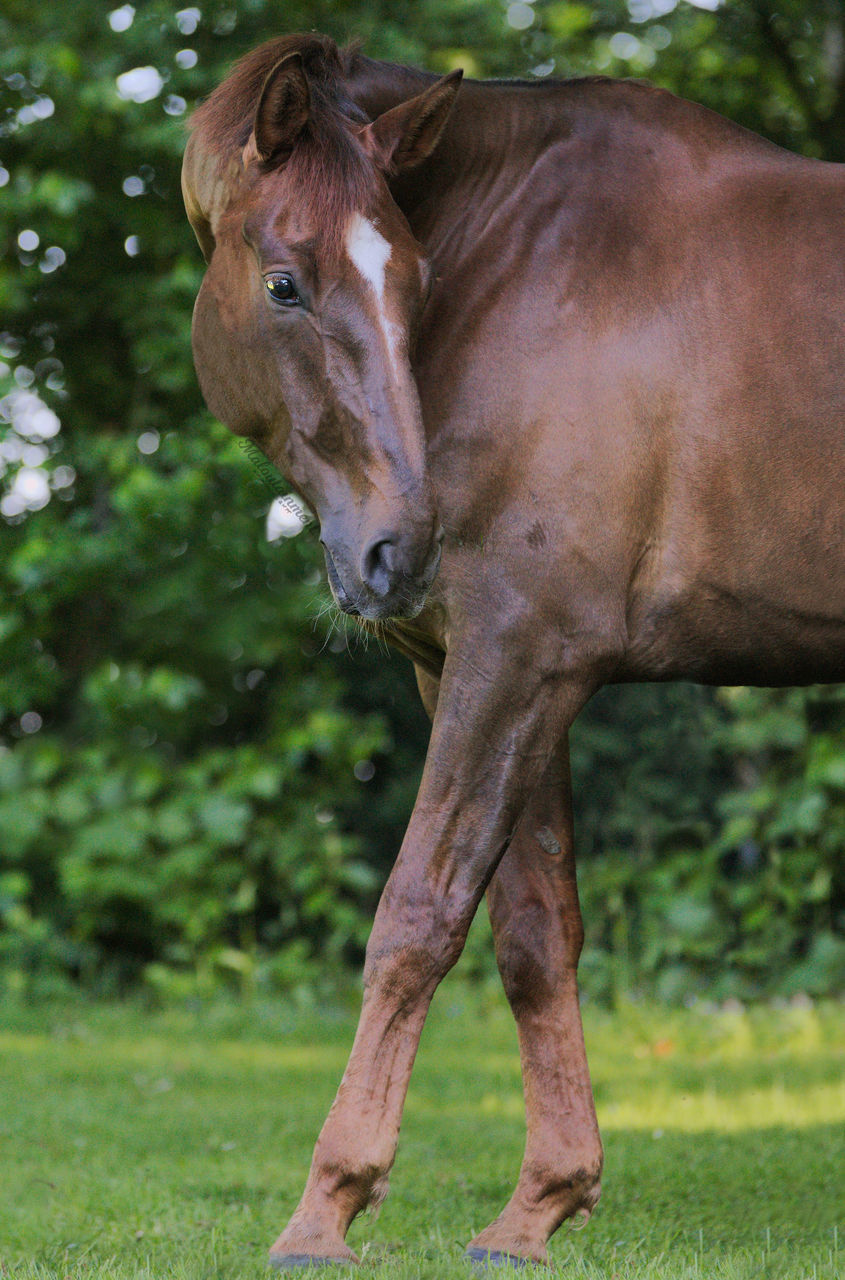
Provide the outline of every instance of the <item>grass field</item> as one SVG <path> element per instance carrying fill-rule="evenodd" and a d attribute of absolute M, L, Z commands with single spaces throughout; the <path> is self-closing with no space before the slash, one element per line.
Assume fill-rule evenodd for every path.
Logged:
<path fill-rule="evenodd" d="M 149 1013 L 136 1007 L 79 1005 L 8 1009 L 0 1015 L 0 1275 L 24 1278 L 228 1280 L 264 1275 L 266 1250 L 299 1197 L 313 1142 L 343 1067 L 354 1026 L 355 1010 L 295 1011 L 279 1005 Z M 840 1280 L 845 1274 L 845 1005 L 725 1012 L 628 1007 L 615 1014 L 588 1009 L 585 1026 L 607 1156 L 603 1200 L 586 1230 L 561 1229 L 552 1247 L 555 1275 L 612 1280 L 746 1280 Z M 440 990 L 415 1069 L 390 1196 L 379 1217 L 356 1222 L 349 1236 L 375 1280 L 470 1277 L 462 1247 L 503 1205 L 518 1169 L 523 1135 L 521 1090 L 513 1029 L 502 1000 L 490 990 L 475 994 L 453 981 Z"/>

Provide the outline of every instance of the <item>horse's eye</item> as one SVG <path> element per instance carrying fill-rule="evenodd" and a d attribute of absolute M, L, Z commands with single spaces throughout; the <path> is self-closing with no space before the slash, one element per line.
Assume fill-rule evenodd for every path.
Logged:
<path fill-rule="evenodd" d="M 273 301 L 284 306 L 298 306 L 301 302 L 294 280 L 289 274 L 275 274 L 265 278 L 265 285 Z"/>

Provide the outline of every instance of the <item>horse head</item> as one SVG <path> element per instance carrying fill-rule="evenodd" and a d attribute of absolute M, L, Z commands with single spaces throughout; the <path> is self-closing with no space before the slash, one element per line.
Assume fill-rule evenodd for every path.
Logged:
<path fill-rule="evenodd" d="M 459 87 L 460 73 L 450 75 L 369 122 L 344 91 L 338 49 L 320 37 L 294 37 L 273 45 L 279 55 L 269 70 L 253 53 L 197 112 L 182 174 L 186 206 L 208 266 L 193 314 L 193 349 L 200 385 L 209 408 L 235 432 L 253 440 L 317 512 L 330 585 L 340 609 L 370 619 L 416 616 L 438 569 L 442 534 L 427 468 L 420 404 L 410 362 L 416 328 L 430 288 L 430 266 L 389 191 L 388 177 L 427 159 L 441 137 Z"/>

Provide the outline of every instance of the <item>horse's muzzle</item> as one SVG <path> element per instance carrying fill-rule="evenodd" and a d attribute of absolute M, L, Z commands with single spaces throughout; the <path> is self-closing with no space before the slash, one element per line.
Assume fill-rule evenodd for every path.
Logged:
<path fill-rule="evenodd" d="M 393 618 L 409 619 L 417 616 L 422 609 L 439 567 L 442 553 L 443 531 L 439 529 L 422 557 L 411 544 L 403 544 L 399 537 L 387 535 L 372 540 L 362 553 L 359 570 L 360 590 L 351 591 L 344 580 L 351 576 L 339 572 L 332 554 L 324 544 L 329 585 L 341 610 L 351 615 L 373 620 Z"/>

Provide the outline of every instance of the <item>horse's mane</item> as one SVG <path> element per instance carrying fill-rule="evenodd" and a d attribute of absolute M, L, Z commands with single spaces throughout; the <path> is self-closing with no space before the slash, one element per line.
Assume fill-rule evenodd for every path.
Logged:
<path fill-rule="evenodd" d="M 280 36 L 247 53 L 235 65 L 229 75 L 193 113 L 189 125 L 210 151 L 225 156 L 242 151 L 250 135 L 261 90 L 269 72 L 281 59 L 293 53 L 300 53 L 311 91 L 311 116 L 285 166 L 292 183 L 320 214 L 320 235 L 335 248 L 351 213 L 369 206 L 375 190 L 375 170 L 353 135 L 353 126 L 367 123 L 367 116 L 351 101 L 343 80 L 358 49 L 354 45 L 342 51 L 331 38 L 315 34 Z"/>

